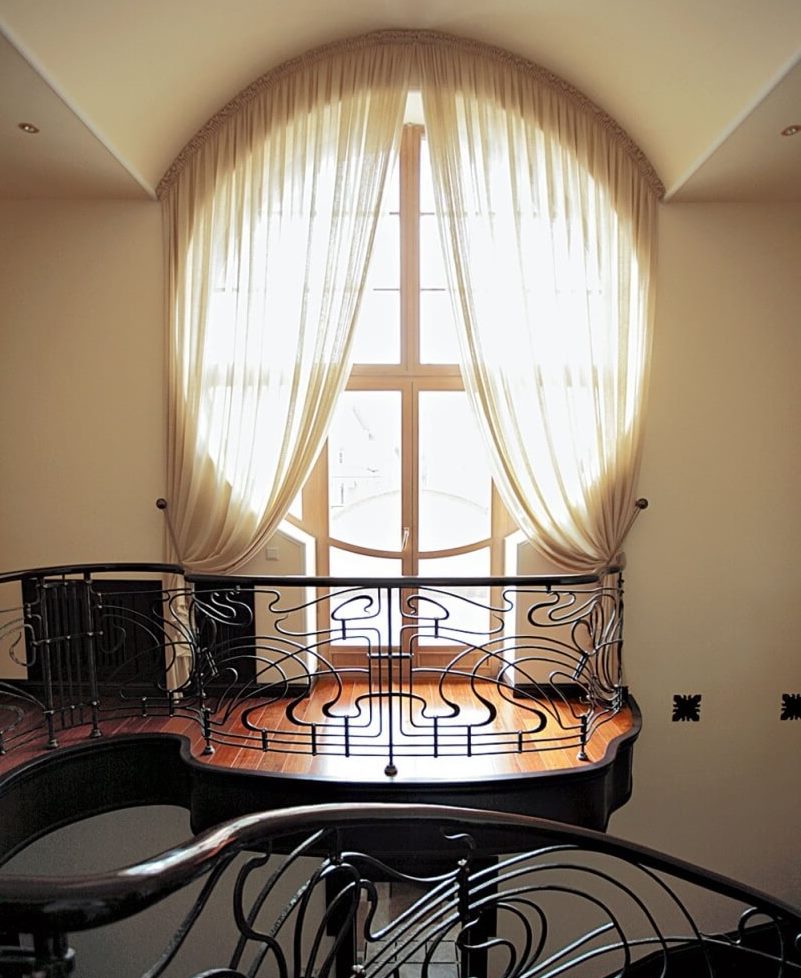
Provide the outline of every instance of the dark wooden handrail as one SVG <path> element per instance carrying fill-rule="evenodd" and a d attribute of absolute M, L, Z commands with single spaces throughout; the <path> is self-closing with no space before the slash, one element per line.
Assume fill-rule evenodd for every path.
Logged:
<path fill-rule="evenodd" d="M 104 563 L 94 563 L 48 566 L 7 572 L 0 574 L 0 584 L 11 583 L 27 578 L 76 577 L 104 573 L 117 573 L 121 572 L 140 573 L 153 573 L 183 575 L 184 571 L 182 565 L 152 562 L 108 562 Z"/>
<path fill-rule="evenodd" d="M 0 920 L 23 931 L 74 931 L 98 927 L 136 914 L 209 872 L 215 865 L 244 850 L 267 851 L 280 838 L 309 836 L 322 829 L 355 829 L 430 824 L 464 832 L 476 832 L 474 854 L 488 855 L 524 849 L 532 841 L 537 850 L 571 848 L 603 854 L 715 891 L 721 896 L 749 904 L 760 910 L 777 912 L 797 922 L 801 937 L 801 909 L 731 878 L 650 848 L 599 832 L 529 816 L 459 808 L 454 806 L 362 803 L 304 806 L 248 815 L 228 821 L 152 858 L 108 873 L 73 877 L 23 876 L 0 875 Z M 481 830 L 494 832 L 490 845 L 481 844 Z M 505 837 L 503 847 L 498 845 L 499 833 Z"/>
<path fill-rule="evenodd" d="M 15 582 L 26 578 L 77 577 L 85 575 L 126 572 L 168 574 L 182 576 L 190 583 L 219 583 L 221 579 L 234 584 L 273 586 L 287 585 L 317 587 L 405 587 L 484 586 L 537 587 L 542 588 L 597 583 L 606 577 L 622 572 L 624 564 L 611 565 L 590 573 L 565 573 L 530 575 L 445 577 L 439 576 L 344 577 L 293 575 L 249 575 L 197 573 L 186 570 L 182 565 L 156 562 L 105 562 L 47 566 L 0 573 L 0 584 Z"/>

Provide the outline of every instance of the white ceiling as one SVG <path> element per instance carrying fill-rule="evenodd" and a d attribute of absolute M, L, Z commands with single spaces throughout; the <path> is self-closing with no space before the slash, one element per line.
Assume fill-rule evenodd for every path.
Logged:
<path fill-rule="evenodd" d="M 143 0 L 0 0 L 0 99 L 0 197 L 148 197 L 187 139 L 221 106 L 266 69 L 321 43 L 381 28 L 437 29 L 505 47 L 551 69 L 585 92 L 627 129 L 651 160 L 666 186 L 669 200 L 801 201 L 801 136 L 780 137 L 779 130 L 801 120 L 801 0 L 347 0 Z M 35 123 L 42 131 L 28 136 L 16 127 L 22 121 Z"/>

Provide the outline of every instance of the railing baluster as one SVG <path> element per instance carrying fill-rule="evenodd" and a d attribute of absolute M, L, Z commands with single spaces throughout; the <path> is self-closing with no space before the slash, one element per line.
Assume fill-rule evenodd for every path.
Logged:
<path fill-rule="evenodd" d="M 95 642 L 95 611 L 92 599 L 92 581 L 91 576 L 87 571 L 83 578 L 84 609 L 86 626 L 87 658 L 87 663 L 90 694 L 91 721 L 92 729 L 89 737 L 96 738 L 101 736 L 99 725 L 99 698 Z"/>
<path fill-rule="evenodd" d="M 48 595 L 47 586 L 42 579 L 38 579 L 37 584 L 40 606 L 41 636 L 39 650 L 41 654 L 43 685 L 43 699 L 45 707 L 44 714 L 46 722 L 48 739 L 47 744 L 48 749 L 54 749 L 58 747 L 58 741 L 55 735 L 54 722 L 54 706 L 55 700 L 53 686 L 50 633 L 50 614 L 47 599 Z"/>
<path fill-rule="evenodd" d="M 211 711 L 204 703 L 201 710 L 203 734 L 205 744 L 202 754 L 208 756 L 214 754 L 214 749 L 212 742 Z"/>
<path fill-rule="evenodd" d="M 588 756 L 586 750 L 588 738 L 588 713 L 583 713 L 580 718 L 580 748 L 577 756 L 579 760 L 584 761 L 588 760 Z"/>
<path fill-rule="evenodd" d="M 388 742 L 387 747 L 388 761 L 383 772 L 389 777 L 397 776 L 398 770 L 394 761 L 395 746 L 394 713 L 394 702 L 396 695 L 394 684 L 393 657 L 392 649 L 393 643 L 392 589 L 387 585 L 386 592 L 387 618 L 387 632 L 383 646 L 387 664 L 387 692 L 386 699 L 388 716 L 387 721 L 387 732 Z"/>

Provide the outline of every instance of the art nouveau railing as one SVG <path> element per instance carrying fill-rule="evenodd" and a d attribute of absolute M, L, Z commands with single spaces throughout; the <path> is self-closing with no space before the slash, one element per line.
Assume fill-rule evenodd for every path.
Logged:
<path fill-rule="evenodd" d="M 209 978 L 344 976 L 439 978 L 555 978 L 561 976 L 636 978 L 715 976 L 791 976 L 800 974 L 801 912 L 753 890 L 672 859 L 598 834 L 536 819 L 429 806 L 361 805 L 316 807 L 248 816 L 221 826 L 141 864 L 100 876 L 60 880 L 0 876 L 0 913 L 7 946 L 0 950 L 0 974 L 25 978 L 83 973 L 70 950 L 70 934 L 102 927 L 141 912 L 196 881 L 204 881 L 184 903 L 185 917 L 165 951 L 145 963 L 148 978 L 165 974 Z M 214 943 L 199 956 L 192 950 L 203 931 L 215 933 Z M 437 863 L 410 860 L 410 851 L 437 852 Z M 113 927 L 96 933 L 98 942 L 120 940 Z"/>
<path fill-rule="evenodd" d="M 60 745 L 64 731 L 85 726 L 88 736 L 99 736 L 110 721 L 129 716 L 182 716 L 197 722 L 208 754 L 221 744 L 263 751 L 381 758 L 386 774 L 394 776 L 403 757 L 447 757 L 569 749 L 582 759 L 599 728 L 618 712 L 626 700 L 621 678 L 622 584 L 619 568 L 596 575 L 475 579 L 407 578 L 381 579 L 194 577 L 171 565 L 117 564 L 42 569 L 0 576 L 0 751 L 13 751 L 43 737 L 50 748 Z M 504 719 L 514 705 L 515 724 Z"/>

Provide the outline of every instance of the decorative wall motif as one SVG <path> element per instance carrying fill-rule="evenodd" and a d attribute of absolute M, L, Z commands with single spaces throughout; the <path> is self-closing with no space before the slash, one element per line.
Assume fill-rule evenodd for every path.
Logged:
<path fill-rule="evenodd" d="M 672 719 L 674 722 L 679 721 L 700 721 L 700 715 L 702 694 L 674 694 L 673 699 L 673 710 Z"/>
<path fill-rule="evenodd" d="M 782 707 L 780 720 L 797 720 L 801 719 L 801 693 L 782 693 Z"/>

